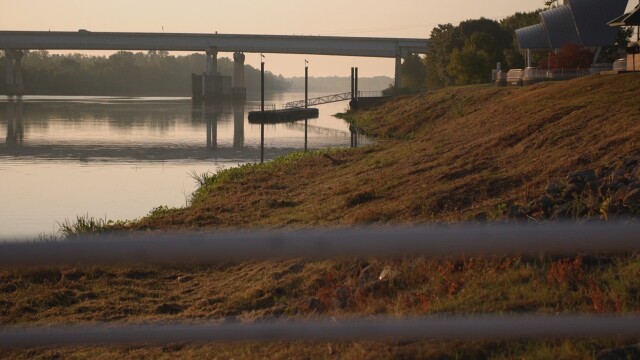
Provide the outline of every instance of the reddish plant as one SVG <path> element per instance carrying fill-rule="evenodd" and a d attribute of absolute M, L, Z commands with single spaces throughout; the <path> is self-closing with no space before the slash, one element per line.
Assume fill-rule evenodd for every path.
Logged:
<path fill-rule="evenodd" d="M 587 49 L 576 44 L 566 44 L 557 52 L 551 52 L 547 59 L 542 59 L 538 64 L 538 68 L 562 69 L 560 68 L 571 69 L 580 68 L 584 69 L 590 67 L 592 63 L 594 55 L 592 52 Z"/>

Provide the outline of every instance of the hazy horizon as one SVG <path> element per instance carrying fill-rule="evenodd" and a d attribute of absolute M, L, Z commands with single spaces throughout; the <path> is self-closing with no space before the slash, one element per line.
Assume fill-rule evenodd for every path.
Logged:
<path fill-rule="evenodd" d="M 461 21 L 483 17 L 498 20 L 518 12 L 532 11 L 543 7 L 544 0 L 488 0 L 483 2 L 464 0 L 451 0 L 445 3 L 432 0 L 400 0 L 386 4 L 326 0 L 305 8 L 299 1 L 281 0 L 270 2 L 254 0 L 220 4 L 215 2 L 200 0 L 187 0 L 179 2 L 162 2 L 147 0 L 138 0 L 134 3 L 127 0 L 98 1 L 92 0 L 22 0 L 18 1 L 0 0 L 3 10 L 0 14 L 1 30 L 76 31 L 83 28 L 91 31 L 200 33 L 306 35 L 428 38 L 432 28 L 439 24 L 450 23 L 457 24 Z M 275 54 L 266 54 L 266 68 L 275 74 L 287 77 L 301 76 L 304 71 L 304 59 L 310 60 L 310 76 L 349 76 L 350 66 L 359 66 L 361 77 L 394 76 L 394 59 L 385 59 Z M 260 54 L 247 54 L 246 63 L 259 68 Z M 113 52 L 82 52 L 89 54 L 107 54 Z M 220 53 L 219 57 L 230 57 L 228 53 Z M 629 7 L 635 6 L 635 1 L 630 1 Z"/>

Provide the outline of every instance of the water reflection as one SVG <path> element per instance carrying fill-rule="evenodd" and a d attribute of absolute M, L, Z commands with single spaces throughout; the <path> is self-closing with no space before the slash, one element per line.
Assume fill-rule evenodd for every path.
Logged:
<path fill-rule="evenodd" d="M 18 97 L 17 99 L 10 98 L 7 104 L 7 121 L 6 142 L 7 146 L 11 146 L 22 145 L 24 138 L 23 111 L 22 99 Z"/>
<path fill-rule="evenodd" d="M 189 99 L 177 99 L 73 97 L 27 97 L 10 99 L 0 96 L 0 169 L 3 185 L 0 189 L 0 238 L 8 236 L 35 236 L 39 233 L 54 233 L 57 228 L 56 222 L 74 218 L 80 214 L 112 219 L 130 219 L 143 216 L 151 209 L 161 205 L 182 206 L 196 185 L 189 174 L 193 172 L 201 173 L 247 163 L 259 162 L 262 153 L 266 161 L 294 151 L 349 146 L 364 141 L 343 121 L 331 115 L 343 111 L 345 104 L 336 103 L 320 106 L 320 118 L 283 124 L 251 125 L 248 120 L 248 111 L 256 109 L 256 102 L 246 106 L 221 103 L 209 108 L 193 107 Z M 280 98 L 268 100 L 278 107 L 283 103 L 301 98 L 301 94 L 275 94 Z"/>
<path fill-rule="evenodd" d="M 350 128 L 342 121 L 330 116 L 342 108 L 321 108 L 321 118 L 281 124 L 253 126 L 248 122 L 247 116 L 251 105 L 225 103 L 193 106 L 189 100 L 159 100 L 141 99 L 137 101 L 117 98 L 86 98 L 82 100 L 42 99 L 35 100 L 28 97 L 24 99 L 8 99 L 0 102 L 0 131 L 5 131 L 5 146 L 0 146 L 0 156 L 54 160 L 113 161 L 224 160 L 236 162 L 256 162 L 263 158 L 267 160 L 295 151 L 331 147 L 344 147 L 360 145 L 361 132 Z"/>
<path fill-rule="evenodd" d="M 245 110 L 245 105 L 241 103 L 235 103 L 234 106 L 234 125 L 233 148 L 236 150 L 242 150 L 244 147 L 244 142 Z"/>

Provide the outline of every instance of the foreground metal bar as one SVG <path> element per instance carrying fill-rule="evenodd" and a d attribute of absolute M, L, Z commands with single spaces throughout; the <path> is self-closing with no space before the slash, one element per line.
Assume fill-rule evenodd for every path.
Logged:
<path fill-rule="evenodd" d="M 482 317 L 424 318 L 398 320 L 390 319 L 365 319 L 338 321 L 323 320 L 302 322 L 281 322 L 221 325 L 217 324 L 191 324 L 187 323 L 167 324 L 83 326 L 71 327 L 6 328 L 0 331 L 0 348 L 13 348 L 43 346 L 85 345 L 108 345 L 132 343 L 159 344 L 182 342 L 323 341 L 393 340 L 398 339 L 423 340 L 508 340 L 577 338 L 611 338 L 633 340 L 640 338 L 640 317 L 607 317 L 561 316 L 548 317 L 520 316 L 505 317 L 481 316 Z"/>
<path fill-rule="evenodd" d="M 619 224 L 589 225 L 564 225 L 456 226 L 445 226 L 402 228 L 377 228 L 300 231 L 213 233 L 116 233 L 111 235 L 88 237 L 60 242 L 8 243 L 0 244 L 0 266 L 32 266 L 62 264 L 84 264 L 91 265 L 109 263 L 115 264 L 136 263 L 205 263 L 288 258 L 326 259 L 339 257 L 458 256 L 497 255 L 567 255 L 605 253 L 623 253 L 640 251 L 640 226 Z"/>

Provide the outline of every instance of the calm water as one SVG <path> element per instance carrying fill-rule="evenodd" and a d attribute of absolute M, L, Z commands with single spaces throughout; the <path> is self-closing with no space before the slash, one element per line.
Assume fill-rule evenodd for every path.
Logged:
<path fill-rule="evenodd" d="M 192 107 L 190 99 L 178 98 L 51 97 L 32 96 L 15 101 L 0 97 L 0 239 L 34 238 L 40 234 L 52 234 L 58 231 L 58 222 L 84 215 L 115 220 L 140 218 L 156 207 L 164 205 L 175 207 L 184 206 L 197 186 L 190 174 L 217 170 L 241 164 L 260 161 L 260 126 L 249 124 L 247 118 L 250 107 L 226 105 L 213 108 Z M 347 103 L 320 105 L 320 118 L 308 120 L 308 149 L 351 146 L 351 135 L 347 124 L 331 115 L 344 110 Z M 301 122 L 265 126 L 265 158 L 269 159 L 305 148 L 305 123 Z M 267 103 L 277 105 L 304 97 L 298 93 L 273 94 Z"/>

